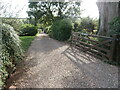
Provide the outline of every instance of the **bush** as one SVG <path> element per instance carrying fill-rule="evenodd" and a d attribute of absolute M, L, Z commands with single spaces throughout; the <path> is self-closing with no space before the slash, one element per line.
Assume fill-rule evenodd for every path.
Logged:
<path fill-rule="evenodd" d="M 66 19 L 62 20 L 58 20 L 54 22 L 51 28 L 50 36 L 54 38 L 55 39 L 56 39 L 60 41 L 64 41 L 69 39 L 70 38 L 72 29 L 72 25 L 70 21 L 68 20 L 64 20 Z"/>
<path fill-rule="evenodd" d="M 0 52 L 0 59 L 2 63 L 0 73 L 1 71 L 1 76 L 2 80 L 0 82 L 1 86 L 0 84 L 0 88 L 5 81 L 9 74 L 11 74 L 15 68 L 15 67 L 19 60 L 21 60 L 23 55 L 22 56 L 22 52 L 23 52 L 20 44 L 21 42 L 18 35 L 17 34 L 14 30 L 10 25 L 2 24 L 1 23 L 0 27 L 2 27 L 2 40 L 1 44 L 2 48 Z"/>
<path fill-rule="evenodd" d="M 11 18 L 7 19 L 3 18 L 3 21 L 2 22 L 9 25 L 13 27 L 15 31 L 19 32 L 20 26 L 24 24 L 24 20 L 20 19 L 12 19 L 14 18 L 10 19 Z"/>
<path fill-rule="evenodd" d="M 20 34 L 18 35 L 23 36 L 35 36 L 37 33 L 37 27 L 33 26 L 35 25 L 28 24 L 24 24 L 26 25 L 22 25 L 20 30 Z"/>
<path fill-rule="evenodd" d="M 79 23 L 75 22 L 74 25 L 74 31 L 79 32 L 91 34 L 96 34 L 98 29 L 98 20 L 97 19 L 93 19 L 89 17 L 84 17 L 86 18 L 81 18 L 81 21 Z"/>
<path fill-rule="evenodd" d="M 110 26 L 110 30 L 109 35 L 120 34 L 120 17 L 118 17 L 114 18 L 109 24 Z"/>

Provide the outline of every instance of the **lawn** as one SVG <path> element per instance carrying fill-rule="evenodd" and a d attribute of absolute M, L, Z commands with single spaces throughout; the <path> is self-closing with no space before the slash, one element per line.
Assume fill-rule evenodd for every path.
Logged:
<path fill-rule="evenodd" d="M 27 51 L 33 40 L 34 40 L 35 36 L 21 36 L 20 38 L 22 42 L 21 43 L 22 47 L 24 51 Z"/>

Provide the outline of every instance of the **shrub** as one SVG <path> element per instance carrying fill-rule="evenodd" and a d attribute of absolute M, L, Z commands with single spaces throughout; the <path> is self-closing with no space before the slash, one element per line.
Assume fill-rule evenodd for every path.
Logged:
<path fill-rule="evenodd" d="M 1 67 L 1 71 L 0 69 L 2 81 L 0 81 L 1 83 L 0 82 L 1 86 L 0 84 L 1 87 L 2 85 L 5 81 L 9 74 L 11 74 L 15 68 L 15 65 L 19 62 L 17 61 L 21 60 L 23 55 L 22 54 L 22 49 L 20 43 L 21 43 L 19 37 L 12 27 L 10 25 L 2 24 L 1 23 L 0 27 L 2 27 L 2 40 L 1 45 L 2 47 L 0 53 L 0 60 L 1 60 L 0 62 L 2 62 L 1 65 L 2 63 Z"/>
<path fill-rule="evenodd" d="M 110 30 L 109 35 L 118 34 L 120 34 L 120 17 L 118 17 L 114 18 L 109 24 L 110 26 Z"/>
<path fill-rule="evenodd" d="M 84 17 L 86 18 L 81 18 L 80 22 L 79 23 L 75 22 L 74 25 L 74 31 L 85 33 L 92 34 L 96 34 L 98 29 L 98 20 L 97 19 L 93 19 L 89 17 Z"/>
<path fill-rule="evenodd" d="M 54 22 L 51 28 L 51 31 L 50 36 L 51 36 L 55 39 L 62 41 L 68 40 L 71 35 L 72 27 L 72 25 L 70 21 L 65 19 L 61 20 L 58 20 Z"/>
<path fill-rule="evenodd" d="M 24 24 L 26 25 L 22 25 L 20 31 L 20 36 L 35 36 L 37 33 L 37 27 L 33 26 L 35 25 L 28 24 Z"/>
<path fill-rule="evenodd" d="M 44 31 L 46 31 L 44 32 L 48 34 L 51 33 L 51 26 L 47 26 L 49 27 L 46 27 Z"/>
<path fill-rule="evenodd" d="M 15 31 L 19 32 L 19 30 L 20 26 L 24 24 L 24 21 L 21 19 L 9 19 L 11 18 L 7 19 L 3 18 L 3 21 L 2 22 L 9 25 L 13 27 Z"/>

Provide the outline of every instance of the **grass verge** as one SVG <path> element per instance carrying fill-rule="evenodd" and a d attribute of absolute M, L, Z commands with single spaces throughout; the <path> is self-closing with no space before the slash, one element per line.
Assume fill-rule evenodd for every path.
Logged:
<path fill-rule="evenodd" d="M 27 51 L 32 42 L 36 36 L 21 36 L 20 38 L 22 42 L 21 43 L 22 47 L 24 51 Z"/>

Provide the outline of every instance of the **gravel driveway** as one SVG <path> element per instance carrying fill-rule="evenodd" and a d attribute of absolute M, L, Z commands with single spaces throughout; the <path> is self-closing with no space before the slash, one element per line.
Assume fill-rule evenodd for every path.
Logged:
<path fill-rule="evenodd" d="M 118 68 L 115 66 L 111 66 L 113 65 L 106 64 L 98 59 L 95 58 L 81 51 L 79 51 L 74 48 L 72 48 L 68 45 L 62 42 L 57 41 L 50 38 L 45 34 L 40 34 L 40 35 L 36 37 L 36 38 L 33 42 L 27 53 L 27 56 L 24 62 L 21 62 L 20 66 L 17 68 L 19 68 L 13 76 L 14 78 L 12 85 L 12 86 L 16 86 L 18 88 L 117 88 L 118 86 Z"/>

